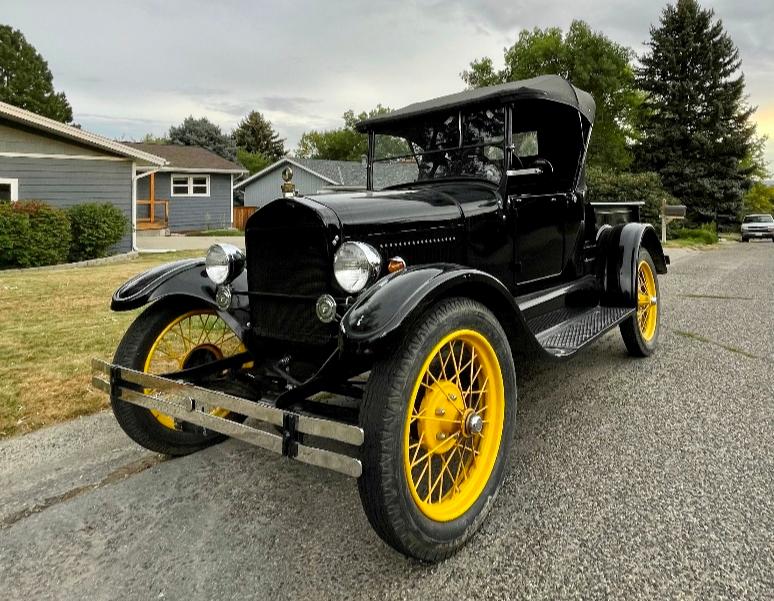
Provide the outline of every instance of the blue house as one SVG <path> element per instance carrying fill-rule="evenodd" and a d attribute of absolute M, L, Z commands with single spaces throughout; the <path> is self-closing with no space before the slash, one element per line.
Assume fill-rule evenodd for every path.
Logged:
<path fill-rule="evenodd" d="M 116 207 L 134 224 L 134 191 L 139 171 L 161 168 L 166 164 L 165 158 L 51 119 L 0 101 L 0 201 L 38 200 L 60 208 L 68 208 L 81 203 L 110 203 Z M 134 248 L 134 228 L 112 249 L 118 253 Z"/>
<path fill-rule="evenodd" d="M 167 144 L 125 143 L 130 147 L 143 152 L 156 155 L 166 160 L 166 165 L 140 167 L 137 182 L 137 229 L 142 230 L 167 230 L 171 232 L 231 228 L 233 223 L 233 211 L 232 190 L 235 179 L 247 173 L 242 166 L 227 160 L 208 150 L 198 147 Z"/>

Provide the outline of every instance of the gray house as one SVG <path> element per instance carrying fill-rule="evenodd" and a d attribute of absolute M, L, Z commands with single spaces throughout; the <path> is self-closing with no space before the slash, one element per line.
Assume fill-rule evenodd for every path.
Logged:
<path fill-rule="evenodd" d="M 63 209 L 84 202 L 109 202 L 119 208 L 134 225 L 135 210 L 134 195 L 139 169 L 159 168 L 167 162 L 164 158 L 61 123 L 5 103 L 0 102 L 0 200 L 40 200 Z M 116 251 L 125 251 L 134 247 L 134 227 L 126 237 L 116 246 Z"/>
<path fill-rule="evenodd" d="M 147 166 L 139 168 L 140 175 L 137 181 L 137 228 L 141 230 L 168 230 L 174 232 L 209 229 L 220 229 L 232 227 L 233 219 L 232 189 L 234 185 L 234 179 L 247 173 L 242 166 L 224 159 L 212 152 L 201 147 L 166 144 L 125 143 L 130 147 L 142 152 L 157 155 L 166 160 L 165 166 Z"/>
<path fill-rule="evenodd" d="M 271 165 L 236 184 L 235 191 L 243 193 L 244 205 L 260 207 L 281 195 L 280 187 L 282 182 L 281 173 L 287 165 L 293 169 L 293 182 L 296 186 L 296 190 L 302 194 L 312 194 L 332 192 L 338 189 L 366 188 L 366 166 L 364 161 L 345 161 L 283 157 Z M 414 181 L 418 172 L 416 164 L 412 161 L 400 163 L 378 163 L 374 171 L 374 188 L 379 189 L 395 184 Z"/>

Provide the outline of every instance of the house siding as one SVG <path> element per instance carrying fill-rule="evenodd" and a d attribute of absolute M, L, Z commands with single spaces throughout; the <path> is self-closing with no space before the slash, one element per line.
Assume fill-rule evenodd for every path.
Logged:
<path fill-rule="evenodd" d="M 129 220 L 131 220 L 132 174 L 132 162 L 128 160 L 105 160 L 60 159 L 0 156 L 0 177 L 18 179 L 18 200 L 39 200 L 60 208 L 66 208 L 79 204 L 91 202 L 108 202 L 120 209 Z M 54 140 L 50 147 L 39 146 L 34 152 L 57 154 L 71 154 L 61 152 L 60 141 Z M 113 248 L 111 252 L 125 252 L 131 250 L 131 235 L 129 233 Z M 30 150 L 17 150 L 21 152 L 33 152 Z M 78 154 L 84 154 L 78 146 Z"/>
<path fill-rule="evenodd" d="M 99 157 L 110 157 L 114 156 L 90 147 L 73 142 L 43 135 L 29 128 L 0 118 L 0 153 L 23 153 L 54 154 Z"/>
<path fill-rule="evenodd" d="M 276 168 L 244 186 L 244 205 L 260 207 L 277 198 L 282 196 L 281 188 L 282 180 L 281 173 L 286 164 L 280 164 Z M 328 181 L 314 175 L 304 170 L 291 165 L 293 172 L 292 180 L 300 194 L 315 194 L 320 190 L 331 185 Z"/>
<path fill-rule="evenodd" d="M 169 200 L 169 230 L 178 232 L 195 230 L 227 228 L 231 226 L 231 205 L 232 195 L 230 174 L 208 173 L 203 171 L 195 173 L 185 173 L 180 175 L 210 175 L 210 197 L 190 196 L 171 196 L 171 172 L 156 172 L 155 177 L 155 200 Z M 137 200 L 144 200 L 149 198 L 149 175 L 138 180 L 137 185 Z M 147 208 L 138 206 L 138 217 L 147 216 L 142 214 L 143 209 L 147 212 Z"/>

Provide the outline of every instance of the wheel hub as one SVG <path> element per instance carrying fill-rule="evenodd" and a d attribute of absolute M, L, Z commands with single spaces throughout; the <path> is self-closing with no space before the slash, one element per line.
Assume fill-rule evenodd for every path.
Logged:
<path fill-rule="evenodd" d="M 422 442 L 422 447 L 433 454 L 441 454 L 446 452 L 454 445 L 462 430 L 462 422 L 461 417 L 465 411 L 462 394 L 457 385 L 447 380 L 439 380 L 432 385 L 425 395 L 419 409 L 418 433 Z"/>
<path fill-rule="evenodd" d="M 483 429 L 483 419 L 479 414 L 469 408 L 466 412 L 463 423 L 464 425 L 463 431 L 464 435 L 469 437 L 478 434 L 480 434 Z"/>

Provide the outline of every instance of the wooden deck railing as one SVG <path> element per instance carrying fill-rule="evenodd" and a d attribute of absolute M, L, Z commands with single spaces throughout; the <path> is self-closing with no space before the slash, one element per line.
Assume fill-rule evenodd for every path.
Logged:
<path fill-rule="evenodd" d="M 136 200 L 138 209 L 137 224 L 138 229 L 164 229 L 168 227 L 169 223 L 169 211 L 168 200 L 150 199 Z M 147 211 L 143 211 L 144 215 L 140 215 L 140 207 L 147 207 Z"/>

